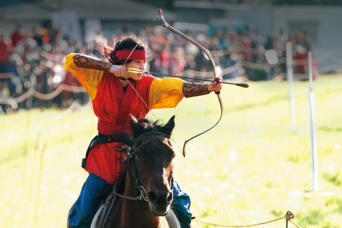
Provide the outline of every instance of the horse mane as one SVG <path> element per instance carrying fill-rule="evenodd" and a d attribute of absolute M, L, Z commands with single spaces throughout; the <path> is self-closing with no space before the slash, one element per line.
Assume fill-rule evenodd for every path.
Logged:
<path fill-rule="evenodd" d="M 156 120 L 153 122 L 150 120 L 146 118 L 143 118 L 138 120 L 138 124 L 142 127 L 143 131 L 143 133 L 154 130 L 155 130 L 159 131 L 162 126 L 162 120 L 160 119 Z"/>
<path fill-rule="evenodd" d="M 151 131 L 164 133 L 168 138 L 170 138 L 172 131 L 174 127 L 174 116 L 170 119 L 168 123 L 164 124 L 162 120 L 158 119 L 154 121 L 152 121 L 147 118 L 143 118 L 137 119 L 133 116 L 131 116 L 131 122 L 133 133 L 133 138 L 135 139 L 140 135 L 144 133 L 151 132 Z"/>

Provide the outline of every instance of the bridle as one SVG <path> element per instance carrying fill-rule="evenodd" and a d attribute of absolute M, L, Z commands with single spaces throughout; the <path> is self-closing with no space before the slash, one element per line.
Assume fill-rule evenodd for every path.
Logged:
<path fill-rule="evenodd" d="M 160 135 L 166 138 L 168 138 L 166 134 L 153 130 L 152 131 L 146 132 L 137 137 L 133 142 L 133 144 L 131 147 L 127 147 L 128 159 L 128 167 L 127 172 L 129 172 L 131 182 L 136 190 L 138 196 L 134 196 L 134 197 L 121 194 L 117 192 L 117 189 L 121 181 L 115 184 L 113 188 L 113 193 L 117 196 L 124 199 L 133 200 L 143 200 L 147 202 L 148 202 L 147 192 L 145 188 L 141 182 L 140 179 L 136 164 L 135 159 L 137 155 L 136 152 L 136 148 L 137 146 L 144 137 L 151 135 Z M 169 181 L 170 189 L 174 188 L 173 187 L 174 180 L 172 176 L 171 177 Z"/>

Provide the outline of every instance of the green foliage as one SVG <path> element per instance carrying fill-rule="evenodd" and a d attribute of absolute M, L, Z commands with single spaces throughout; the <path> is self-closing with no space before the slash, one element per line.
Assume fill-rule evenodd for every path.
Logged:
<path fill-rule="evenodd" d="M 298 217 L 299 217 L 299 223 L 304 227 L 308 227 L 314 225 L 318 226 L 323 220 L 324 222 L 324 213 L 320 210 L 310 210 L 304 215 L 300 213 Z"/>
<path fill-rule="evenodd" d="M 333 213 L 338 212 L 336 213 L 342 214 L 342 198 L 332 198 L 328 200 L 327 200 L 325 205 L 328 207 L 333 208 L 331 209 Z"/>
<path fill-rule="evenodd" d="M 337 186 L 341 186 L 342 182 L 342 180 L 340 176 L 340 172 L 339 174 L 338 172 L 333 174 L 325 173 L 323 175 L 324 179 L 333 184 Z"/>
<path fill-rule="evenodd" d="M 270 213 L 272 215 L 275 217 L 281 217 L 285 215 L 285 212 L 281 210 L 271 210 Z"/>
<path fill-rule="evenodd" d="M 342 132 L 342 127 L 335 127 L 337 128 L 327 126 L 323 126 L 318 130 L 327 132 L 331 133 L 335 132 L 336 133 Z"/>

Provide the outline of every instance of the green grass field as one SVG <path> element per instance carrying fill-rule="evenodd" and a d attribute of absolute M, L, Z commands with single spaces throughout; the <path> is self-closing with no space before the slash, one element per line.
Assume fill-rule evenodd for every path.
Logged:
<path fill-rule="evenodd" d="M 287 227 L 342 227 L 342 76 L 329 76 L 320 77 L 314 84 L 317 155 L 317 191 L 313 191 L 313 181 L 310 139 L 310 119 L 308 89 L 308 82 L 294 82 L 294 103 L 295 129 L 291 129 L 291 123 L 288 94 L 288 85 L 286 81 L 251 82 L 248 89 L 225 85 L 221 94 L 225 108 L 222 120 L 217 127 L 187 144 L 187 157 L 182 156 L 182 147 L 185 140 L 211 126 L 219 118 L 219 106 L 215 95 L 186 99 L 175 109 L 155 110 L 148 116 L 165 120 L 176 114 L 176 127 L 173 136 L 177 156 L 175 162 L 175 174 L 181 186 L 192 198 L 192 211 L 196 218 L 193 222 L 193 227 L 224 227 L 248 225 L 262 223 L 283 217 L 289 210 L 295 215 Z M 1 130 L 0 151 L 0 206 L 2 210 L 0 214 L 0 227 L 22 228 L 31 227 L 66 227 L 66 219 L 68 211 L 78 194 L 87 174 L 80 166 L 81 160 L 90 141 L 96 133 L 96 120 L 89 106 L 76 111 L 51 109 L 24 111 L 9 115 L 0 115 Z M 256 227 L 286 227 L 286 219 L 281 220 Z"/>

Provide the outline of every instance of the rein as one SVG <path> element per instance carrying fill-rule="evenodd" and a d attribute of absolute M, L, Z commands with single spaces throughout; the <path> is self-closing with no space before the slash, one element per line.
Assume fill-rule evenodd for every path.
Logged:
<path fill-rule="evenodd" d="M 147 202 L 148 202 L 147 193 L 146 189 L 143 186 L 139 178 L 139 174 L 137 170 L 136 164 L 134 158 L 135 160 L 136 152 L 135 154 L 136 149 L 135 149 L 139 140 L 144 137 L 150 135 L 160 135 L 166 137 L 164 138 L 168 138 L 165 134 L 157 131 L 151 130 L 153 131 L 146 132 L 142 134 L 135 139 L 131 148 L 128 148 L 128 152 L 129 158 L 128 163 L 129 165 L 128 170 L 130 173 L 130 178 L 134 188 L 137 190 L 138 194 L 139 195 L 135 197 L 129 196 L 124 195 L 117 192 L 117 186 L 119 182 L 114 185 L 113 190 L 113 194 L 121 198 L 131 200 L 143 200 Z M 170 185 L 172 189 L 173 186 L 173 177 L 170 181 Z"/>
<path fill-rule="evenodd" d="M 143 200 L 148 201 L 148 200 L 141 192 L 140 190 L 140 195 L 136 197 L 132 197 L 123 195 L 117 192 L 116 191 L 116 186 L 114 186 L 113 190 L 113 194 L 123 199 L 134 200 L 140 200 L 138 201 Z M 145 192 L 146 194 L 146 190 L 141 186 L 140 185 Z"/>

